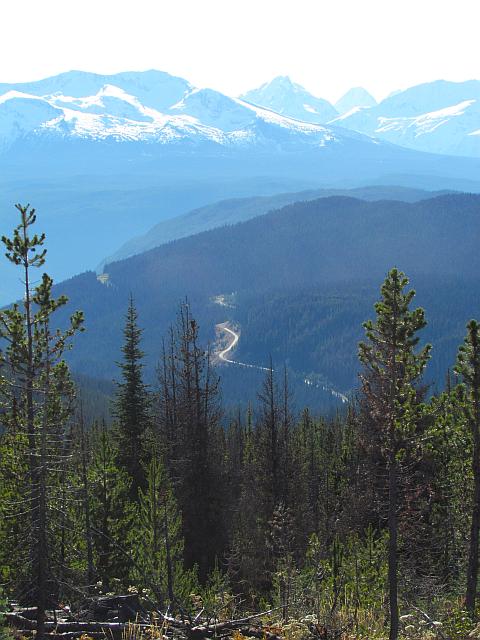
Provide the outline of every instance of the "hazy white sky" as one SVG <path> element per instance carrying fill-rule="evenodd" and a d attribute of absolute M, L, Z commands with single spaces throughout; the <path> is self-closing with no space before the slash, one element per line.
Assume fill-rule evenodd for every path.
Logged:
<path fill-rule="evenodd" d="M 109 73 L 124 70 L 160 69 L 185 78 L 197 86 L 210 86 L 233 96 L 279 75 L 288 75 L 315 94 L 334 101 L 351 86 L 363 86 L 380 99 L 393 90 L 436 79 L 461 80 L 480 78 L 480 0 L 170 0 L 0 0 L 0 82 L 17 82 L 37 79 L 72 69 Z"/>

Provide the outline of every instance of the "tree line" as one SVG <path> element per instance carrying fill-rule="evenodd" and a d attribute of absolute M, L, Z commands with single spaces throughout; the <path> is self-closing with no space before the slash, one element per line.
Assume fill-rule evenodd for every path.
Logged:
<path fill-rule="evenodd" d="M 466 336 L 441 393 L 434 393 L 421 381 L 430 357 L 431 345 L 420 345 L 420 333 L 426 324 L 424 310 L 413 306 L 414 294 L 405 275 L 394 268 L 385 277 L 373 319 L 364 323 L 365 337 L 358 347 L 362 369 L 358 390 L 345 412 L 329 418 L 313 415 L 307 408 L 295 413 L 286 369 L 269 368 L 256 399 L 233 415 L 222 410 L 220 379 L 210 351 L 199 342 L 199 328 L 188 302 L 181 303 L 172 327 L 160 346 L 156 386 L 146 385 L 143 374 L 142 330 L 133 298 L 128 303 L 113 407 L 114 423 L 108 426 L 101 417 L 88 424 L 63 355 L 77 332 L 84 330 L 83 313 L 75 311 L 66 330 L 54 328 L 55 311 L 67 304 L 66 297 L 52 298 L 52 279 L 46 274 L 34 285 L 34 270 L 45 263 L 44 235 L 32 233 L 36 211 L 17 204 L 20 221 L 11 238 L 3 237 L 7 258 L 23 271 L 25 299 L 0 313 L 0 580 L 3 596 L 37 606 L 37 637 L 45 636 L 45 611 L 67 602 L 73 605 L 94 594 L 134 591 L 161 610 L 177 613 L 236 606 L 248 611 L 275 607 L 282 619 L 353 630 L 360 637 L 381 637 L 387 624 L 390 640 L 396 640 L 413 608 L 442 618 L 452 637 L 477 616 L 478 548 L 480 529 L 480 326 L 475 320 L 468 322 Z"/>

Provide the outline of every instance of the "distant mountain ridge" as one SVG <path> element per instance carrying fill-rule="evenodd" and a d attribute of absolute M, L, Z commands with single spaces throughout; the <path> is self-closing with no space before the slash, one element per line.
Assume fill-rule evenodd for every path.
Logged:
<path fill-rule="evenodd" d="M 103 269 L 105 263 L 121 260 L 175 240 L 197 234 L 215 228 L 242 222 L 295 202 L 306 201 L 335 196 L 348 196 L 368 201 L 383 200 L 398 200 L 406 202 L 414 202 L 446 193 L 391 186 L 371 186 L 349 189 L 320 189 L 275 195 L 224 200 L 163 221 L 153 227 L 145 235 L 133 238 L 119 249 L 116 253 L 102 261 L 99 269 Z"/>

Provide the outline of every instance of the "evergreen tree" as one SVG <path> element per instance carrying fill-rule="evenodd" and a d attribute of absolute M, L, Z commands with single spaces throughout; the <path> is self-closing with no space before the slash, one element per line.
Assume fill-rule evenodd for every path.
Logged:
<path fill-rule="evenodd" d="M 197 565 L 201 582 L 205 582 L 208 574 L 214 567 L 216 557 L 223 554 L 226 542 L 221 515 L 223 511 L 222 494 L 219 489 L 223 475 L 223 458 L 218 455 L 220 436 L 218 392 L 219 380 L 212 366 L 209 350 L 204 350 L 199 343 L 199 326 L 191 314 L 188 301 L 180 306 L 176 324 L 171 330 L 169 348 L 163 350 L 163 360 L 159 368 L 159 431 L 165 454 L 166 463 L 182 515 L 186 568 L 192 568 Z"/>
<path fill-rule="evenodd" d="M 449 592 L 456 592 L 464 573 L 465 559 L 468 555 L 467 532 L 469 528 L 469 519 L 472 509 L 470 492 L 465 491 L 465 484 L 473 481 L 471 465 L 472 451 L 472 433 L 465 415 L 464 392 L 460 384 L 453 388 L 447 380 L 447 389 L 439 395 L 432 397 L 428 408 L 431 418 L 425 440 L 426 456 L 431 466 L 429 520 L 423 523 L 425 530 L 425 540 L 422 552 L 423 560 L 429 566 L 430 574 L 435 576 L 438 584 Z"/>
<path fill-rule="evenodd" d="M 132 531 L 131 545 L 135 561 L 132 574 L 135 584 L 152 590 L 161 608 L 175 609 L 179 603 L 184 607 L 188 596 L 193 590 L 194 572 L 185 572 L 183 565 L 184 542 L 182 535 L 181 518 L 165 468 L 158 456 L 153 455 L 146 472 L 147 487 L 145 492 L 141 491 L 138 504 L 135 525 Z"/>
<path fill-rule="evenodd" d="M 459 351 L 455 370 L 462 377 L 465 388 L 465 396 L 464 409 L 473 442 L 472 458 L 471 462 L 474 486 L 471 519 L 469 552 L 467 573 L 466 606 L 471 616 L 474 616 L 477 590 L 479 563 L 480 515 L 480 324 L 472 319 L 467 326 L 467 335 Z"/>
<path fill-rule="evenodd" d="M 114 406 L 114 412 L 118 437 L 118 465 L 126 471 L 132 480 L 130 490 L 130 496 L 132 500 L 137 500 L 140 489 L 146 487 L 144 464 L 147 459 L 146 438 L 151 422 L 151 401 L 148 389 L 143 380 L 143 365 L 142 361 L 144 354 L 140 346 L 142 331 L 137 324 L 138 314 L 134 304 L 132 296 L 127 311 L 124 332 L 124 343 L 122 347 L 123 359 L 118 365 L 121 371 L 122 378 L 118 385 Z"/>
<path fill-rule="evenodd" d="M 25 434 L 20 432 L 13 432 L 7 429 L 0 436 L 0 582 L 5 588 L 8 594 L 19 594 L 23 586 L 30 581 L 29 545 L 25 543 L 25 529 L 23 520 L 18 515 L 18 505 L 28 504 L 30 494 L 28 478 L 28 442 Z"/>
<path fill-rule="evenodd" d="M 258 476 L 261 471 L 258 467 L 257 460 L 257 441 L 252 422 L 252 414 L 249 408 L 245 430 L 245 440 L 241 465 L 239 493 L 233 517 L 233 529 L 231 543 L 231 553 L 229 559 L 229 573 L 238 592 L 247 596 L 252 600 L 260 593 L 265 594 L 270 587 L 271 579 L 266 542 L 267 538 L 266 531 L 268 524 L 265 514 L 264 496 L 258 484 Z"/>
<path fill-rule="evenodd" d="M 272 362 L 270 362 L 270 366 L 266 374 L 259 396 L 259 420 L 257 425 L 258 441 L 258 465 L 262 472 L 259 477 L 260 487 L 264 494 L 265 506 L 265 518 L 267 523 L 273 515 L 274 509 L 281 503 L 285 504 L 286 501 L 284 475 L 285 470 L 282 466 L 285 456 L 285 441 L 282 437 L 282 414 L 281 403 Z"/>
<path fill-rule="evenodd" d="M 74 394 L 73 385 L 63 355 L 69 340 L 77 331 L 82 329 L 83 317 L 81 312 L 74 313 L 70 320 L 70 325 L 64 332 L 51 328 L 51 316 L 68 302 L 64 295 L 55 300 L 52 294 L 53 281 L 45 272 L 39 284 L 33 288 L 31 269 L 43 267 L 47 250 L 43 248 L 45 234 L 30 236 L 30 228 L 36 221 L 35 210 L 19 204 L 15 205 L 20 215 L 20 223 L 15 229 L 12 238 L 2 237 L 8 260 L 22 269 L 25 292 L 23 301 L 0 313 L 0 337 L 7 346 L 0 351 L 0 407 L 3 421 L 8 428 L 24 435 L 26 441 L 28 465 L 28 483 L 25 496 L 25 507 L 30 519 L 28 535 L 30 585 L 26 585 L 25 597 L 37 604 L 37 637 L 42 639 L 49 595 L 56 587 L 53 538 L 52 528 L 56 520 L 55 478 L 61 469 L 66 424 L 71 413 L 71 401 Z"/>
<path fill-rule="evenodd" d="M 125 541 L 129 534 L 133 513 L 133 507 L 129 500 L 131 479 L 126 472 L 117 465 L 118 451 L 114 438 L 115 434 L 103 424 L 95 428 L 92 436 L 93 448 L 93 458 L 88 473 L 91 501 L 90 513 L 94 523 L 92 536 L 96 571 L 105 591 L 110 591 L 113 578 L 121 581 L 126 587 L 131 566 L 130 557 Z"/>
<path fill-rule="evenodd" d="M 359 357 L 365 368 L 361 377 L 364 409 L 376 442 L 377 464 L 386 471 L 387 511 L 389 539 L 388 544 L 388 576 L 390 621 L 389 640 L 397 640 L 399 628 L 398 591 L 398 539 L 399 527 L 398 516 L 400 501 L 399 489 L 401 458 L 414 437 L 419 415 L 419 406 L 415 384 L 420 378 L 428 361 L 430 349 L 429 344 L 419 351 L 415 350 L 419 340 L 417 332 L 426 326 L 423 308 L 410 310 L 410 305 L 415 294 L 413 290 L 405 292 L 408 281 L 404 274 L 393 268 L 388 274 L 381 288 L 382 299 L 375 304 L 376 320 L 364 322 L 367 340 L 359 344 Z"/>

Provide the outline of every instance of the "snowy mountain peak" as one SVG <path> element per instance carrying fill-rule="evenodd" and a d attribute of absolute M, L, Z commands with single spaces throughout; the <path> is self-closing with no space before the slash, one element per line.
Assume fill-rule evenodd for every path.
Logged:
<path fill-rule="evenodd" d="M 378 103 L 369 92 L 362 87 L 355 87 L 350 89 L 335 103 L 335 107 L 339 114 L 343 114 L 357 107 L 373 107 Z"/>
<path fill-rule="evenodd" d="M 338 115 L 333 106 L 327 101 L 312 95 L 302 86 L 294 82 L 287 76 L 278 76 L 271 81 L 242 95 L 241 98 L 247 102 L 269 109 L 286 116 L 296 119 L 319 124 L 328 122 Z"/>
<path fill-rule="evenodd" d="M 12 145 L 16 140 L 26 136 L 42 127 L 45 123 L 60 116 L 63 112 L 40 97 L 13 90 L 11 90 L 0 96 L 0 151 L 3 151 Z"/>
<path fill-rule="evenodd" d="M 305 91 L 305 90 L 302 86 L 298 84 L 293 82 L 288 75 L 281 75 L 275 77 L 269 82 L 261 86 L 265 89 L 269 88 L 272 90 L 285 89 L 290 90 L 294 89 Z"/>

